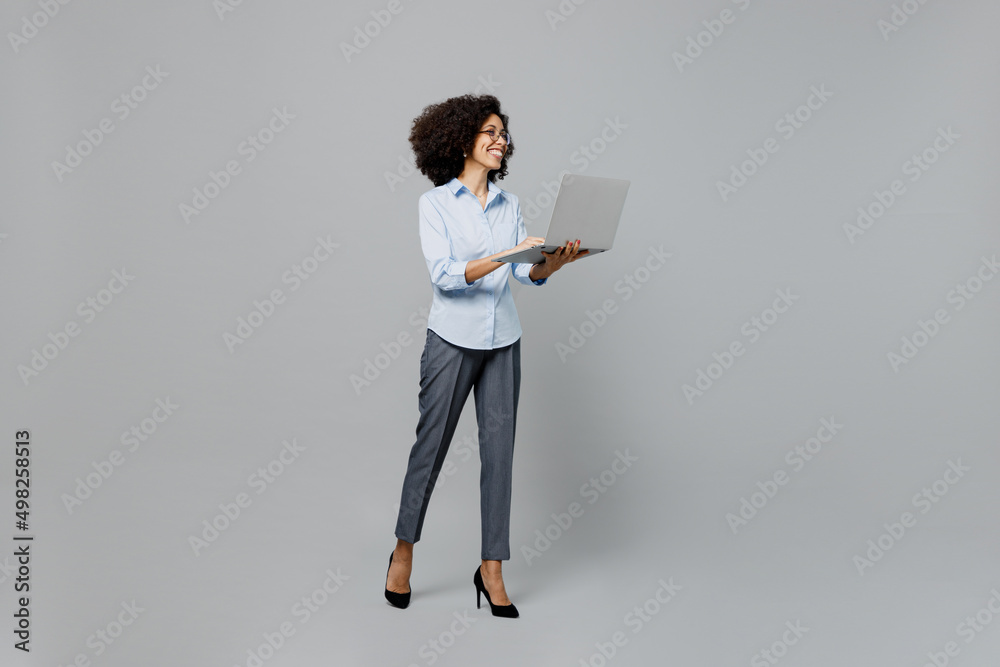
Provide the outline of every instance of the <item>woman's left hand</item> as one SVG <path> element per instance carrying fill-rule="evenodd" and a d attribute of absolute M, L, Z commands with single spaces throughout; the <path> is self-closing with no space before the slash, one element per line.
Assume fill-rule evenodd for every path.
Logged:
<path fill-rule="evenodd" d="M 575 261 L 578 258 L 588 254 L 590 250 L 579 251 L 580 240 L 578 239 L 574 242 L 567 241 L 565 247 L 559 247 L 555 252 L 551 253 L 541 252 L 545 257 L 544 268 L 550 272 L 554 272 L 561 268 L 564 264 Z"/>

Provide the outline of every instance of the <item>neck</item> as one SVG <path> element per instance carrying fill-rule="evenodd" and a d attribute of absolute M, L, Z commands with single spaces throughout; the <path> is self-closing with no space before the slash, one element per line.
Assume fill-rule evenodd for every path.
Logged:
<path fill-rule="evenodd" d="M 464 168 L 457 178 L 464 185 L 477 196 L 481 196 L 488 192 L 488 169 L 477 163 L 471 163 L 467 160 Z"/>

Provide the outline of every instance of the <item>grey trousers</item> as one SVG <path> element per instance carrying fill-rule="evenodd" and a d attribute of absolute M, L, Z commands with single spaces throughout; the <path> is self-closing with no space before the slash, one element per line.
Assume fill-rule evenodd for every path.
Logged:
<path fill-rule="evenodd" d="M 520 339 L 505 347 L 489 350 L 471 349 L 452 345 L 429 328 L 420 363 L 419 419 L 416 429 L 416 441 L 411 449 L 403 485 L 395 534 L 397 538 L 413 543 L 419 541 L 425 515 L 432 492 L 447 453 L 468 394 L 474 388 L 481 464 L 480 493 L 482 535 L 481 558 L 485 560 L 510 560 L 509 526 L 512 462 L 520 379 Z"/>

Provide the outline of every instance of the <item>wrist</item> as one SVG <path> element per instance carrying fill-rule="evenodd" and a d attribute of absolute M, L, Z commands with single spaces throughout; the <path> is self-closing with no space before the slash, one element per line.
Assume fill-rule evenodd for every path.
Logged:
<path fill-rule="evenodd" d="M 542 263 L 532 265 L 532 267 L 529 271 L 529 278 L 534 281 L 542 279 L 546 279 L 552 275 L 552 271 L 544 269 L 545 265 L 546 264 Z"/>

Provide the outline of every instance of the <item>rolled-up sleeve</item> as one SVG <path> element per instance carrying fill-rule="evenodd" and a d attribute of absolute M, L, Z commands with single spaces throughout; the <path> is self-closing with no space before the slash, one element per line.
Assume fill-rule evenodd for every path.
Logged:
<path fill-rule="evenodd" d="M 530 279 L 530 270 L 534 265 L 530 263 L 514 263 L 512 267 L 512 272 L 515 278 L 521 283 L 526 284 L 543 285 L 547 281 L 547 277 L 534 281 Z M 526 229 L 519 204 L 519 200 L 515 199 L 514 203 L 516 212 L 517 227 L 516 244 L 519 244 L 527 238 Z"/>
<path fill-rule="evenodd" d="M 419 232 L 422 249 L 427 265 L 432 284 L 443 290 L 464 290 L 472 285 L 466 282 L 465 273 L 468 261 L 455 260 L 452 256 L 451 245 L 442 215 L 425 194 L 419 198 Z"/>

